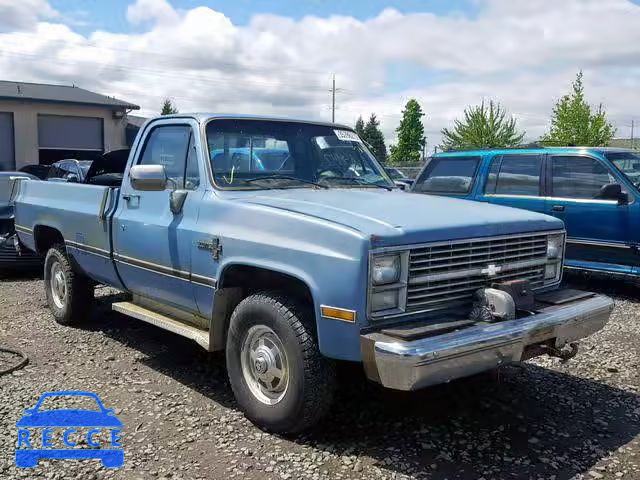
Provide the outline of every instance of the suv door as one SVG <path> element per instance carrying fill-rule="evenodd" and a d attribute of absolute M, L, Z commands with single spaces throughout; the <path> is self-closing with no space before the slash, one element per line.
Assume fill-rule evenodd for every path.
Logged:
<path fill-rule="evenodd" d="M 123 181 L 121 201 L 113 221 L 114 239 L 114 256 L 126 287 L 132 292 L 165 304 L 176 306 L 193 312 L 197 311 L 191 277 L 191 257 L 199 205 L 204 192 L 194 140 L 198 130 L 196 122 L 184 119 L 184 123 L 177 124 L 174 119 L 169 123 L 159 122 L 146 131 L 138 145 L 135 158 L 136 164 L 164 165 L 169 182 L 165 191 L 137 191 L 132 188 L 128 174 Z M 170 207 L 171 192 L 176 189 L 188 192 L 181 212 L 173 214 Z"/>
<path fill-rule="evenodd" d="M 546 209 L 546 201 L 542 194 L 544 177 L 543 172 L 544 155 L 538 154 L 512 153 L 514 154 L 503 154 L 494 156 L 491 160 L 483 194 L 479 194 L 479 199 L 490 203 L 525 209 L 544 213 Z"/>
<path fill-rule="evenodd" d="M 564 221 L 567 232 L 567 244 L 566 259 L 569 266 L 588 268 L 598 268 L 631 273 L 632 266 L 637 265 L 639 257 L 635 252 L 635 241 L 631 238 L 632 228 L 629 204 L 601 198 L 601 190 L 604 185 L 615 183 L 620 184 L 624 190 L 624 184 L 616 173 L 602 160 L 593 156 L 578 154 L 551 154 L 548 158 L 548 192 L 547 213 Z M 633 197 L 629 195 L 629 200 L 633 203 Z"/>

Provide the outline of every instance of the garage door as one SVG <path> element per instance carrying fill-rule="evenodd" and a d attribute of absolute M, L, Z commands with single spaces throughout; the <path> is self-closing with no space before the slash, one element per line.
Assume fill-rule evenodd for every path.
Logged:
<path fill-rule="evenodd" d="M 47 115 L 38 115 L 38 137 L 40 149 L 75 150 L 80 150 L 103 151 L 103 120 L 98 118 L 71 116 Z"/>
<path fill-rule="evenodd" d="M 15 170 L 14 138 L 13 113 L 0 112 L 0 171 L 8 171 Z"/>

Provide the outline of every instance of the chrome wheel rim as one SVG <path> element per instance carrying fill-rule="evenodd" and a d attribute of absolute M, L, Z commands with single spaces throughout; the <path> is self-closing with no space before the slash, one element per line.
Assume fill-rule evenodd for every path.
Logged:
<path fill-rule="evenodd" d="M 241 353 L 241 365 L 244 379 L 252 394 L 261 402 L 268 405 L 275 405 L 284 398 L 289 384 L 288 363 L 285 351 L 282 342 L 272 329 L 263 325 L 255 325 L 250 328 L 244 338 Z"/>
<path fill-rule="evenodd" d="M 65 307 L 67 295 L 67 289 L 66 278 L 62 267 L 58 261 L 54 261 L 50 268 L 50 274 L 49 285 L 52 298 L 55 305 L 61 309 Z"/>

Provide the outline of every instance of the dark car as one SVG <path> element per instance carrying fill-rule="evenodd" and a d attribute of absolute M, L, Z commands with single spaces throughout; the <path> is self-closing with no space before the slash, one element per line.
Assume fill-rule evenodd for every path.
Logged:
<path fill-rule="evenodd" d="M 0 172 L 0 276 L 6 271 L 19 269 L 20 268 L 37 267 L 41 266 L 42 258 L 26 250 L 19 253 L 16 249 L 13 242 L 14 226 L 14 211 L 11 200 L 17 189 L 19 181 L 39 181 L 38 177 L 33 175 L 21 172 Z"/>
<path fill-rule="evenodd" d="M 50 165 L 30 164 L 32 165 L 26 165 L 20 168 L 18 172 L 26 173 L 34 176 L 41 180 L 45 180 L 51 167 Z"/>
<path fill-rule="evenodd" d="M 413 180 L 409 178 L 403 173 L 399 169 L 391 167 L 386 167 L 385 169 L 389 176 L 394 182 L 396 185 L 404 190 L 409 190 L 413 183 Z"/>
<path fill-rule="evenodd" d="M 413 192 L 449 196 L 525 209 L 548 214 L 563 220 L 567 233 L 565 268 L 640 276 L 640 152 L 630 150 L 599 147 L 551 148 L 484 150 L 439 153 L 428 161 L 414 184 Z"/>
<path fill-rule="evenodd" d="M 25 446 L 30 448 L 18 448 L 15 452 L 15 459 L 18 466 L 24 468 L 35 467 L 41 458 L 60 459 L 77 459 L 100 458 L 103 465 L 108 468 L 116 468 L 122 466 L 124 459 L 123 448 L 96 448 L 102 445 L 94 441 L 92 432 L 99 433 L 99 428 L 114 429 L 119 440 L 120 427 L 124 424 L 114 415 L 114 410 L 105 408 L 97 395 L 91 392 L 73 391 L 46 392 L 40 398 L 34 408 L 25 410 L 26 414 L 15 424 L 18 429 L 18 447 Z M 52 429 L 52 427 L 65 428 L 65 445 L 72 448 L 59 449 L 51 448 L 35 448 L 37 440 L 33 439 L 31 444 L 30 437 L 34 431 L 29 429 L 43 428 Z M 42 402 L 49 397 L 87 397 L 93 399 L 97 405 L 98 410 L 77 409 L 65 409 L 41 410 Z M 76 430 L 70 427 L 80 428 L 87 427 L 93 428 L 87 434 L 87 444 L 94 448 L 73 449 L 74 444 L 69 443 L 68 438 L 69 433 L 77 434 Z M 111 447 L 121 446 L 118 442 L 114 442 L 112 429 Z M 45 447 L 45 435 L 43 430 L 41 446 Z M 47 432 L 52 436 L 54 431 Z"/>
<path fill-rule="evenodd" d="M 52 164 L 48 171 L 46 179 L 48 181 L 62 181 L 78 183 L 84 183 L 88 172 L 92 164 L 92 160 L 63 159 Z"/>

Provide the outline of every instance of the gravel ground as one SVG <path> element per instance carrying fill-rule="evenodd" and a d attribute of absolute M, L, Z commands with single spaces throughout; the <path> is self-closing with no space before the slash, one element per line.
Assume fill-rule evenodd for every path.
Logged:
<path fill-rule="evenodd" d="M 263 433 L 238 413 L 226 378 L 222 355 L 205 353 L 189 341 L 110 311 L 111 292 L 103 288 L 93 319 L 79 329 L 56 325 L 47 311 L 42 282 L 36 278 L 16 278 L 0 281 L 0 346 L 19 348 L 31 358 L 28 367 L 0 377 L 0 478 L 150 478 L 345 479 L 349 478 L 520 479 L 640 479 L 640 287 L 618 281 L 591 279 L 585 287 L 612 295 L 617 300 L 614 315 L 605 330 L 583 342 L 578 357 L 563 365 L 556 359 L 535 360 L 521 367 L 506 367 L 496 374 L 479 376 L 411 394 L 386 391 L 364 381 L 357 367 L 342 367 L 340 395 L 332 414 L 313 432 L 289 439 Z M 98 460 L 43 460 L 35 469 L 23 470 L 15 467 L 13 455 L 16 444 L 16 423 L 25 408 L 32 407 L 43 392 L 55 390 L 84 390 L 97 392 L 107 408 L 114 408 L 123 423 L 124 466 L 116 471 L 103 468 Z M 12 359 L 7 355 L 0 355 L 0 369 Z"/>

